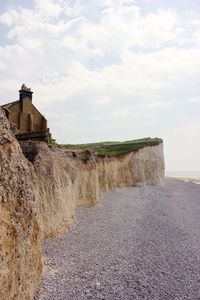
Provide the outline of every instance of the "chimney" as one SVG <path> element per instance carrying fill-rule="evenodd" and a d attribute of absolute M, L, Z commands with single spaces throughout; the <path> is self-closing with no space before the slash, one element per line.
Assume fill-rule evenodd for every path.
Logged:
<path fill-rule="evenodd" d="M 23 84 L 22 83 L 21 89 L 19 91 L 19 98 L 21 101 L 25 98 L 27 97 L 31 100 L 29 101 L 32 101 L 32 96 L 33 92 L 30 90 L 32 89 L 25 86 L 27 85 Z"/>

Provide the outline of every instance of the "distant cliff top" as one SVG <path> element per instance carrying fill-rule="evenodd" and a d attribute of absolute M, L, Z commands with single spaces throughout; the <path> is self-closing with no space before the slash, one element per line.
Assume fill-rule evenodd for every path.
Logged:
<path fill-rule="evenodd" d="M 60 147 L 65 149 L 68 150 L 79 150 L 92 149 L 96 150 L 97 154 L 100 156 L 118 156 L 127 153 L 135 151 L 137 151 L 142 148 L 150 146 L 154 146 L 158 145 L 164 141 L 160 138 L 154 138 L 148 137 L 146 138 L 145 138 L 133 140 L 121 142 L 111 141 L 83 144 L 65 144 L 59 145 Z"/>

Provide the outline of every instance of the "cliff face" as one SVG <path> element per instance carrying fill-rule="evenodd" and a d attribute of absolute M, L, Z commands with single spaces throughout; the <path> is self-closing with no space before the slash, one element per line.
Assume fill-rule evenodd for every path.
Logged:
<path fill-rule="evenodd" d="M 134 186 L 153 185 L 162 183 L 164 176 L 164 169 L 165 171 L 163 152 L 163 145 L 162 143 L 156 146 L 152 146 L 143 148 L 135 152 L 133 152 L 116 157 L 105 157 L 99 160 L 98 164 L 99 182 L 100 186 L 100 190 L 105 191 L 115 188 L 119 187 L 128 186 Z"/>
<path fill-rule="evenodd" d="M 69 229 L 74 220 L 76 207 L 90 206 L 95 204 L 99 199 L 100 193 L 107 190 L 125 186 L 139 186 L 147 184 L 156 184 L 161 183 L 164 176 L 163 144 L 156 146 L 143 148 L 138 151 L 122 155 L 118 157 L 98 157 L 94 152 L 87 150 L 78 152 L 66 152 L 54 147 L 50 147 L 44 143 L 25 142 L 21 144 L 24 154 L 30 162 L 30 171 L 32 178 L 33 190 L 35 197 L 35 205 L 39 225 L 43 238 L 54 238 Z"/>
<path fill-rule="evenodd" d="M 37 217 L 43 240 L 44 238 L 53 238 L 61 234 L 68 229 L 73 222 L 76 204 L 74 185 L 75 180 L 77 176 L 75 168 L 68 158 L 67 159 L 64 152 L 56 148 L 50 147 L 45 143 L 26 142 L 21 144 L 22 149 L 25 156 L 30 162 L 30 173 L 32 178 L 33 192 L 36 200 L 34 204 L 37 213 Z"/>
<path fill-rule="evenodd" d="M 43 239 L 50 238 L 54 238 L 67 231 L 71 226 L 75 217 L 75 210 L 77 206 L 90 206 L 98 200 L 100 193 L 99 189 L 97 163 L 96 163 L 94 155 L 91 153 L 69 153 L 67 154 L 61 149 L 49 146 L 45 143 L 29 142 L 25 142 L 21 144 L 23 153 L 30 162 L 30 173 L 32 178 L 33 190 L 36 200 L 34 204 L 41 233 Z"/>
<path fill-rule="evenodd" d="M 34 196 L 29 168 L 27 162 L 22 153 L 20 146 L 13 136 L 9 129 L 9 124 L 0 110 L 0 259 L 1 263 L 0 270 L 0 300 L 18 299 L 23 300 L 32 299 L 40 277 L 41 271 L 40 232 L 35 213 L 33 209 Z"/>
<path fill-rule="evenodd" d="M 163 150 L 163 143 L 160 143 L 159 145 L 151 147 L 147 147 L 139 150 L 139 151 L 131 153 L 130 165 L 130 169 L 132 181 L 132 185 L 135 186 L 154 185 L 163 183 L 165 168 Z"/>
<path fill-rule="evenodd" d="M 164 175 L 163 143 L 156 146 L 147 147 L 134 152 L 115 157 L 99 157 L 92 151 L 87 150 L 83 151 L 68 152 L 41 142 L 24 142 L 19 145 L 9 129 L 9 124 L 0 110 L 0 258 L 1 262 L 0 275 L 0 300 L 27 300 L 32 299 L 38 284 L 41 272 L 41 257 L 40 244 L 43 239 L 56 237 L 69 229 L 74 220 L 76 206 L 92 206 L 98 201 L 101 192 L 118 187 L 161 183 Z"/>

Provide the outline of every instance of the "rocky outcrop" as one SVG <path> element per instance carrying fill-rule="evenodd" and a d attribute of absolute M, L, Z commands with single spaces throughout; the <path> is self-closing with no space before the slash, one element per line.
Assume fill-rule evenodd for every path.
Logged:
<path fill-rule="evenodd" d="M 48 145 L 43 142 L 23 142 L 19 145 L 10 130 L 7 120 L 0 110 L 0 258 L 1 262 L 0 275 L 0 300 L 27 300 L 32 299 L 38 284 L 41 272 L 41 259 L 40 242 L 45 239 L 57 237 L 70 228 L 74 221 L 76 207 L 94 205 L 99 199 L 101 192 L 118 187 L 161 183 L 164 175 L 164 168 L 163 147 L 162 143 L 156 146 L 147 147 L 137 151 L 115 157 L 99 157 L 93 150 L 79 151 L 65 151 L 57 147 Z"/>
<path fill-rule="evenodd" d="M 29 167 L 18 143 L 15 139 L 10 130 L 7 120 L 0 110 L 0 260 L 1 264 L 0 269 L 0 300 L 7 300 L 15 299 L 24 300 L 32 299 L 40 277 L 41 269 L 40 232 L 35 212 L 33 206 L 34 198 L 33 187 Z"/>

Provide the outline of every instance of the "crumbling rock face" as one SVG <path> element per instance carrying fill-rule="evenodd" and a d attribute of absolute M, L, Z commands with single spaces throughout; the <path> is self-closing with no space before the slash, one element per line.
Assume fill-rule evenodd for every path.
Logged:
<path fill-rule="evenodd" d="M 55 238 L 70 228 L 70 227 L 73 222 L 75 213 L 76 201 L 75 181 L 77 176 L 77 171 L 68 157 L 67 159 L 64 152 L 58 148 L 52 147 L 43 142 L 27 142 L 29 149 L 35 153 L 34 161 L 32 165 L 30 165 L 30 171 L 32 179 L 33 189 L 36 201 L 35 202 L 35 209 L 36 207 L 38 221 L 43 239 L 50 238 Z M 21 146 L 24 150 L 24 145 Z"/>
<path fill-rule="evenodd" d="M 133 184 L 129 165 L 130 163 L 131 153 L 127 154 L 126 154 L 116 157 L 108 157 L 100 158 L 98 162 L 98 173 L 100 189 L 102 191 L 107 191 L 110 189 L 114 189 L 120 187 L 128 186 L 132 186 Z"/>
<path fill-rule="evenodd" d="M 98 164 L 98 172 L 100 188 L 101 191 L 105 191 L 119 187 L 130 186 L 140 186 L 149 185 L 162 184 L 165 169 L 163 151 L 163 144 L 161 143 L 156 146 L 151 146 L 143 148 L 135 152 L 133 152 L 116 157 L 106 157 L 99 159 Z"/>
<path fill-rule="evenodd" d="M 131 153 L 130 158 L 130 164 L 129 164 L 132 181 L 132 185 L 135 186 L 154 185 L 158 184 L 162 184 L 164 176 L 165 168 L 163 150 L 163 143 L 158 144 L 160 145 L 148 147 L 139 150 L 139 151 Z"/>
<path fill-rule="evenodd" d="M 20 300 L 27 300 L 32 299 L 36 288 L 38 284 L 41 272 L 40 232 L 33 207 L 34 197 L 29 169 L 29 167 L 23 155 L 18 143 L 9 129 L 10 127 L 6 118 L 0 109 L 0 260 L 1 264 L 0 269 L 0 300 L 9 300 L 13 299 Z"/>
<path fill-rule="evenodd" d="M 74 161 L 74 163 L 76 167 L 79 171 L 77 172 L 77 176 L 75 184 L 76 188 L 75 187 L 76 195 L 76 206 L 79 207 L 88 207 L 95 204 L 99 199 L 100 193 L 99 183 L 98 178 L 98 170 L 97 163 L 90 161 L 85 162 L 87 163 L 80 161 Z"/>
<path fill-rule="evenodd" d="M 30 173 L 32 178 L 33 190 L 36 200 L 34 204 L 37 212 L 37 218 L 42 236 L 43 239 L 55 238 L 68 230 L 74 221 L 75 215 L 75 210 L 77 206 L 90 206 L 96 203 L 99 198 L 99 193 L 98 174 L 96 161 L 96 157 L 92 151 L 79 152 L 75 153 L 72 152 L 66 153 L 61 149 L 47 144 L 43 142 L 25 142 L 20 143 L 23 152 L 26 156 L 28 160 L 32 162 L 29 166 Z"/>
<path fill-rule="evenodd" d="M 33 164 L 38 153 L 38 143 L 36 142 L 25 142 L 21 141 L 19 142 L 23 153 L 27 160 L 31 162 Z"/>
<path fill-rule="evenodd" d="M 14 135 L 11 130 L 11 126 L 7 120 L 7 118 L 6 118 L 4 113 L 2 109 L 0 107 L 0 145 L 3 145 L 8 142 L 13 142 L 15 140 Z"/>

